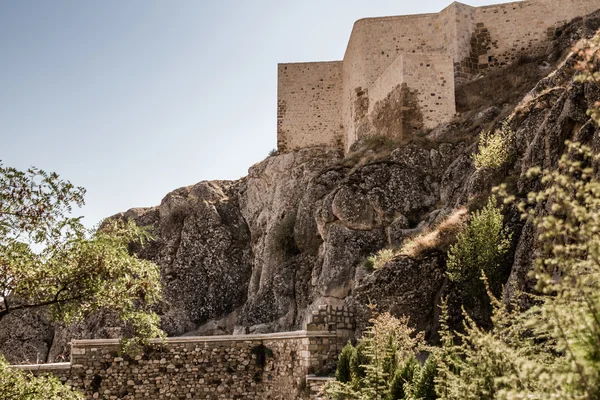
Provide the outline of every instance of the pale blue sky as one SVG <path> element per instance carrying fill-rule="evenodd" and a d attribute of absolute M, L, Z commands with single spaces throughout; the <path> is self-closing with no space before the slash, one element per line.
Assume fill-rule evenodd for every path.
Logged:
<path fill-rule="evenodd" d="M 87 225 L 93 225 L 102 218 L 133 207 L 157 205 L 168 191 L 203 180 L 234 179 L 244 176 L 251 165 L 263 159 L 276 144 L 276 87 L 278 62 L 337 60 L 342 59 L 353 22 L 361 17 L 437 12 L 449 4 L 448 0 L 413 1 L 395 0 L 305 0 L 301 1 L 185 0 L 52 0 L 0 0 L 0 157 L 6 165 L 24 169 L 32 165 L 51 171 L 87 188 L 86 207 L 77 214 L 84 214 Z M 466 4 L 481 5 L 502 2 L 472 0 Z"/>

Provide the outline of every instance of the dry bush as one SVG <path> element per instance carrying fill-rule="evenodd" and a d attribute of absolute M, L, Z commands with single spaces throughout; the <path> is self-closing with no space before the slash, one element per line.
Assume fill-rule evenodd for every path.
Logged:
<path fill-rule="evenodd" d="M 446 252 L 455 241 L 458 235 L 465 227 L 468 216 L 468 212 L 466 208 L 459 208 L 452 213 L 436 226 L 406 241 L 399 252 L 400 254 L 415 258 L 419 258 L 429 251 L 436 250 Z"/>

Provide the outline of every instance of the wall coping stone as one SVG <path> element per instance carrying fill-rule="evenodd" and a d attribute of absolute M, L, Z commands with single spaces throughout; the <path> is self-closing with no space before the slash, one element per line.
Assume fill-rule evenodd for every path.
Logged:
<path fill-rule="evenodd" d="M 62 363 L 48 363 L 34 364 L 14 365 L 10 366 L 17 369 L 30 371 L 35 370 L 67 370 L 71 368 L 71 362 L 64 362 Z"/>
<path fill-rule="evenodd" d="M 232 335 L 206 336 L 171 337 L 163 339 L 151 339 L 149 343 L 154 343 L 158 344 L 162 343 L 171 344 L 201 342 L 224 342 L 241 341 L 264 340 L 287 339 L 318 337 L 336 337 L 336 333 L 328 331 L 304 331 L 285 332 L 262 334 Z M 74 347 L 83 346 L 119 345 L 121 339 L 85 339 L 83 340 L 72 340 L 71 343 Z"/>
<path fill-rule="evenodd" d="M 325 382 L 334 381 L 337 379 L 334 377 L 327 377 L 312 375 L 307 375 L 306 377 L 306 381 L 312 381 Z"/>

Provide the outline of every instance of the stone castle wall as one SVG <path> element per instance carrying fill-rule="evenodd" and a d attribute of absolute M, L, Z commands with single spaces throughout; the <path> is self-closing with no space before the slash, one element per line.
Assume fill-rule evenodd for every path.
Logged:
<path fill-rule="evenodd" d="M 341 104 L 342 72 L 342 62 L 320 62 L 318 63 L 302 63 L 280 64 L 278 70 L 278 111 L 277 116 L 278 150 L 283 152 L 307 147 L 324 146 L 339 146 L 342 138 Z"/>
<path fill-rule="evenodd" d="M 354 330 L 353 313 L 345 309 L 323 306 L 314 313 L 305 331 L 270 334 L 226 336 L 169 338 L 163 341 L 155 340 L 138 356 L 121 355 L 119 340 L 77 340 L 72 342 L 71 363 L 19 366 L 15 367 L 38 374 L 49 373 L 58 377 L 64 382 L 81 391 L 90 399 L 274 399 L 285 400 L 301 398 L 318 398 L 318 389 L 324 381 L 306 376 L 329 371 L 334 367 L 338 354 Z"/>
<path fill-rule="evenodd" d="M 454 96 L 447 94 L 437 101 L 425 101 L 426 96 L 436 92 L 437 84 L 428 82 L 432 76 L 422 71 L 409 76 L 399 65 L 407 66 L 409 56 L 438 55 L 449 55 L 453 78 L 444 87 L 446 91 L 456 83 L 462 83 L 492 69 L 501 67 L 516 61 L 523 55 L 535 55 L 545 51 L 550 41 L 558 32 L 560 27 L 574 18 L 588 14 L 600 8 L 599 0 L 531 0 L 481 7 L 473 7 L 455 2 L 439 13 L 418 15 L 362 19 L 355 23 L 343 61 L 327 64 L 336 66 L 335 83 L 336 92 L 331 91 L 325 96 L 312 96 L 304 92 L 298 97 L 298 88 L 311 89 L 324 75 L 319 69 L 291 74 L 281 70 L 287 65 L 282 63 L 279 70 L 278 115 L 278 143 L 282 144 L 279 150 L 284 152 L 306 147 L 325 145 L 343 148 L 347 151 L 354 142 L 364 136 L 379 133 L 370 121 L 378 116 L 368 114 L 376 108 L 375 104 L 391 95 L 398 85 L 405 85 L 407 91 L 419 98 L 418 104 L 436 106 L 445 102 L 441 110 L 421 109 L 416 114 L 412 108 L 415 96 L 406 96 L 395 105 L 412 110 L 402 118 L 412 118 L 415 114 L 423 116 L 422 127 L 426 129 L 450 119 L 455 115 Z M 431 60 L 430 64 L 447 75 L 449 59 L 442 57 Z M 413 128 L 419 123 L 402 124 Z M 393 71 L 403 71 L 402 75 L 393 75 Z"/>
<path fill-rule="evenodd" d="M 532 0 L 473 8 L 475 26 L 472 31 L 470 47 L 470 54 L 466 58 L 459 58 L 456 62 L 463 62 L 462 68 L 458 71 L 471 73 L 460 77 L 467 78 L 482 71 L 501 67 L 513 63 L 521 56 L 532 56 L 540 54 L 546 51 L 549 43 L 557 33 L 557 29 L 577 17 L 583 16 L 593 12 L 600 8 L 600 2 L 596 0 Z M 470 62 L 474 68 L 470 71 L 464 71 L 464 61 Z"/>
<path fill-rule="evenodd" d="M 373 119 L 379 116 L 378 110 L 384 107 L 389 102 L 388 97 L 392 89 L 398 86 L 406 85 L 403 96 L 409 96 L 408 90 L 413 91 L 413 99 L 402 99 L 400 106 L 410 106 L 413 101 L 412 108 L 421 115 L 417 116 L 405 113 L 400 114 L 398 118 L 409 118 L 414 121 L 403 122 L 403 126 L 407 126 L 407 123 L 413 122 L 411 130 L 428 129 L 434 128 L 440 121 L 452 118 L 455 114 L 454 99 L 454 70 L 453 59 L 447 54 L 434 54 L 412 53 L 399 56 L 373 84 L 369 91 L 369 106 L 367 114 L 371 119 L 371 126 L 378 126 Z M 401 130 L 392 136 L 398 137 L 402 135 Z"/>

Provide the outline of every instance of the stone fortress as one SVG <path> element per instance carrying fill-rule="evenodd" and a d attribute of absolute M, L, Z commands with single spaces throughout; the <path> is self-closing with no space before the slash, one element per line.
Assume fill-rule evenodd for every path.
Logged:
<path fill-rule="evenodd" d="M 399 139 L 411 133 L 430 129 L 453 118 L 456 112 L 455 101 L 455 85 L 476 78 L 482 74 L 517 61 L 522 56 L 532 56 L 543 52 L 554 37 L 561 34 L 560 27 L 574 18 L 593 12 L 600 7 L 600 0 L 530 0 L 480 7 L 475 7 L 455 2 L 439 13 L 362 19 L 355 22 L 343 61 L 280 64 L 278 69 L 277 140 L 279 153 L 317 146 L 337 147 L 347 152 L 352 144 L 361 138 L 376 134 Z"/>

